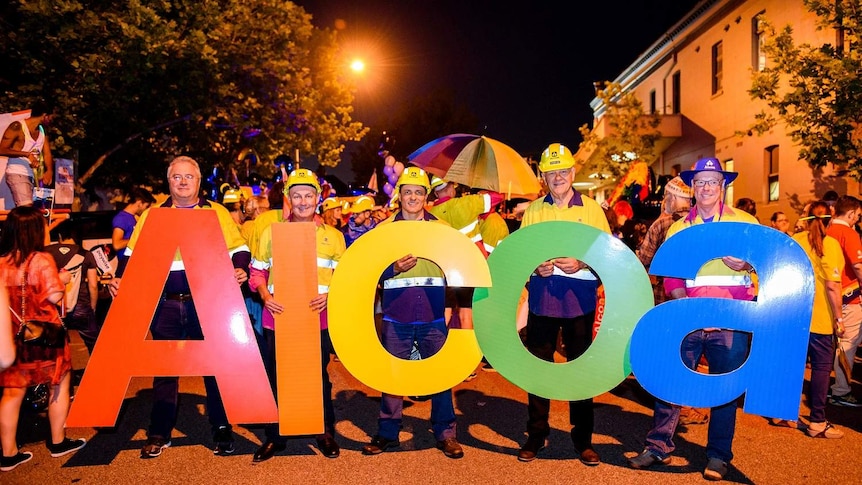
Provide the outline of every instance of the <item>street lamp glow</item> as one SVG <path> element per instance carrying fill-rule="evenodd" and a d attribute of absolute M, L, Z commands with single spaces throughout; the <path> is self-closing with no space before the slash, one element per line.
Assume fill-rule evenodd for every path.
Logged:
<path fill-rule="evenodd" d="M 350 67 L 354 72 L 359 73 L 364 72 L 365 68 L 365 63 L 363 60 L 359 59 L 355 59 L 351 62 Z"/>

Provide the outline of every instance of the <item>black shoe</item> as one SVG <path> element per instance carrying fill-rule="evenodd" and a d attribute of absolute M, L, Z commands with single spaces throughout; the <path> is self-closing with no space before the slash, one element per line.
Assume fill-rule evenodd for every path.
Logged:
<path fill-rule="evenodd" d="M 582 450 L 578 449 L 575 450 L 579 453 L 579 458 L 582 463 L 589 466 L 596 466 L 600 464 L 601 460 L 599 456 L 595 450 L 591 447 L 586 447 Z"/>
<path fill-rule="evenodd" d="M 256 463 L 265 461 L 273 457 L 275 453 L 286 450 L 286 443 L 276 443 L 272 441 L 267 440 L 253 455 L 253 462 Z"/>
<path fill-rule="evenodd" d="M 525 443 L 518 453 L 518 460 L 524 462 L 529 462 L 534 460 L 540 450 L 544 449 L 546 440 L 545 437 L 529 436 Z"/>
<path fill-rule="evenodd" d="M 159 436 L 154 436 L 148 438 L 144 446 L 141 451 L 141 458 L 145 459 L 159 457 L 163 450 L 171 445 L 170 440 L 166 440 Z"/>
<path fill-rule="evenodd" d="M 365 455 L 375 455 L 383 453 L 385 451 L 399 447 L 401 443 L 397 440 L 391 440 L 378 436 L 374 436 L 369 444 L 363 447 L 362 452 Z"/>
<path fill-rule="evenodd" d="M 46 445 L 52 457 L 60 457 L 78 450 L 82 448 L 86 445 L 86 439 L 80 439 L 72 440 L 68 438 L 65 438 L 61 443 L 57 444 L 46 442 Z"/>
<path fill-rule="evenodd" d="M 461 446 L 458 442 L 456 438 L 452 437 L 446 439 L 442 441 L 437 441 L 436 446 L 439 449 L 444 453 L 444 455 L 450 458 L 457 459 L 461 458 L 465 455 Z"/>
<path fill-rule="evenodd" d="M 0 456 L 0 471 L 6 472 L 12 470 L 21 464 L 31 460 L 33 456 L 33 452 L 19 452 L 17 455 L 9 457 L 4 456 Z"/>
<path fill-rule="evenodd" d="M 340 448 L 336 441 L 330 436 L 326 435 L 316 439 L 318 448 L 323 455 L 328 458 L 337 458 L 340 454 Z"/>
<path fill-rule="evenodd" d="M 214 433 L 213 438 L 215 445 L 213 449 L 213 454 L 217 456 L 225 456 L 232 455 L 235 451 L 233 434 L 230 426 L 220 426 Z"/>

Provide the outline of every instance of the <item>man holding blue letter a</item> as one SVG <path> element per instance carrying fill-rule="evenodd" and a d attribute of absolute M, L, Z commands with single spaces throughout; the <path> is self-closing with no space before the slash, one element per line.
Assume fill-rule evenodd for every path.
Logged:
<path fill-rule="evenodd" d="M 697 161 L 692 169 L 681 173 L 682 180 L 692 187 L 696 203 L 687 216 L 674 223 L 667 232 L 667 239 L 687 228 L 697 225 L 716 222 L 739 222 L 757 224 L 757 220 L 748 214 L 725 205 L 724 197 L 726 186 L 737 177 L 737 173 L 724 171 L 719 161 L 714 158 L 705 158 Z M 738 300 L 753 300 L 756 294 L 750 273 L 753 269 L 749 263 L 737 258 L 728 256 L 706 262 L 693 280 L 665 278 L 665 290 L 672 299 L 695 297 L 722 298 Z M 695 369 L 702 354 L 706 356 L 711 374 L 720 374 L 734 371 L 746 360 L 749 348 L 748 333 L 720 328 L 704 328 L 691 333 L 682 342 L 682 359 L 687 367 Z M 729 462 L 733 457 L 731 449 L 735 428 L 737 403 L 733 401 L 712 408 L 708 434 L 707 453 L 708 463 L 702 475 L 708 480 L 722 480 L 727 471 Z M 629 460 L 629 466 L 639 469 L 646 468 L 658 463 L 669 464 L 671 454 L 675 448 L 673 438 L 679 419 L 680 407 L 656 399 L 652 429 L 648 432 L 644 452 Z"/>

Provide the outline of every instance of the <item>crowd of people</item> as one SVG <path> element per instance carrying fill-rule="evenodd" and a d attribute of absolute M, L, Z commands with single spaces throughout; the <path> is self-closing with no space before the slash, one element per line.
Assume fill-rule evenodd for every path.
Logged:
<path fill-rule="evenodd" d="M 174 210 L 205 210 L 215 212 L 234 271 L 231 278 L 242 291 L 274 397 L 276 393 L 275 316 L 287 313 L 282 290 L 273 285 L 273 223 L 314 223 L 316 235 L 318 293 L 307 304 L 319 316 L 324 430 L 313 438 L 323 457 L 337 458 L 340 454 L 328 367 L 335 352 L 329 337 L 327 314 L 328 286 L 345 250 L 359 238 L 381 225 L 403 222 L 445 224 L 467 236 L 486 257 L 510 232 L 498 212 L 504 195 L 491 191 L 466 188 L 412 166 L 404 167 L 393 189 L 393 206 L 376 206 L 371 196 L 359 196 L 348 202 L 334 198 L 322 199 L 319 177 L 307 169 L 296 169 L 266 195 L 249 196 L 233 186 L 222 187 L 219 202 L 201 196 L 201 168 L 194 159 L 180 155 L 171 162 L 167 171 L 169 198 L 157 206 Z M 811 366 L 809 437 L 840 438 L 844 433 L 826 420 L 826 404 L 860 406 L 850 391 L 850 377 L 862 321 L 859 286 L 862 275 L 862 242 L 854 228 L 862 211 L 859 200 L 846 195 L 832 202 L 813 201 L 802 218 L 803 230 L 792 236 L 811 259 L 817 285 L 808 352 Z M 63 317 L 70 329 L 77 330 L 91 352 L 100 331 L 96 312 L 98 264 L 83 254 L 75 264 L 59 257 L 80 252 L 59 245 L 54 258 L 46 244 L 46 224 L 39 210 L 24 206 L 11 210 L 0 236 L 0 270 L 10 302 L 25 301 L 34 315 L 59 321 L 63 305 L 71 308 Z M 450 328 L 472 328 L 472 288 L 449 287 L 435 262 L 408 253 L 400 256 L 380 276 L 376 306 L 379 340 L 388 352 L 401 359 L 430 358 L 442 348 Z M 602 282 L 587 262 L 561 255 L 538 265 L 525 284 L 523 344 L 537 358 L 551 362 L 561 349 L 567 361 L 575 360 L 589 348 L 594 337 Z M 0 435 L 3 471 L 9 471 L 33 457 L 15 444 L 15 426 L 25 389 L 36 384 L 50 382 L 52 394 L 48 412 L 52 432 L 47 447 L 55 457 L 83 448 L 85 440 L 65 438 L 63 425 L 69 406 L 71 362 L 68 345 L 26 356 L 1 337 L 14 335 L 21 323 L 13 315 L 8 322 L 0 317 L 0 364 L 10 367 L 0 374 Z M 666 184 L 661 213 L 631 246 L 647 270 L 663 241 L 695 225 L 727 222 L 758 223 L 752 205 L 726 203 L 727 188 L 737 176 L 714 158 L 703 158 Z M 520 227 L 551 221 L 574 221 L 622 238 L 619 228 L 632 219 L 631 207 L 620 206 L 606 211 L 597 201 L 574 189 L 575 159 L 568 147 L 554 142 L 543 151 L 538 167 L 547 192 L 527 205 Z M 656 303 L 679 298 L 727 298 L 750 301 L 757 298 L 756 268 L 746 261 L 729 256 L 704 263 L 696 279 L 652 278 Z M 150 326 L 153 340 L 204 339 L 181 255 L 177 253 Z M 690 369 L 717 374 L 730 372 L 742 365 L 750 349 L 750 334 L 734 330 L 731 321 L 726 327 L 701 329 L 688 335 L 681 344 L 681 358 Z M 115 218 L 112 245 L 120 257 L 110 292 L 129 291 L 121 282 L 156 199 L 146 190 L 136 190 Z M 178 377 L 154 377 L 151 418 L 140 458 L 154 459 L 170 446 L 178 405 Z M 695 410 L 656 400 L 652 427 L 646 432 L 643 452 L 629 459 L 630 467 L 641 469 L 670 462 L 677 425 Z M 736 400 L 710 409 L 708 418 L 689 422 L 709 423 L 704 478 L 723 480 L 731 460 L 737 408 Z M 422 398 L 431 400 L 430 424 L 438 447 L 446 457 L 456 459 L 465 455 L 458 439 L 452 388 Z M 377 430 L 361 451 L 367 456 L 398 449 L 404 397 L 384 393 L 380 401 Z M 569 402 L 570 433 L 574 452 L 584 465 L 597 466 L 603 461 L 593 445 L 594 409 L 592 399 Z M 550 399 L 527 393 L 526 438 L 517 455 L 519 461 L 532 462 L 548 444 Z M 204 377 L 207 410 L 215 456 L 234 454 L 234 434 L 213 377 Z M 265 427 L 265 440 L 253 455 L 253 462 L 265 462 L 286 448 L 286 439 L 274 423 Z M 779 212 L 770 222 L 780 231 L 787 233 L 788 218 Z M 73 270 L 79 271 L 74 298 L 64 299 Z M 836 338 L 847 360 L 834 359 L 832 340 Z M 774 421 L 776 425 L 802 427 L 798 421 Z M 837 376 L 830 392 L 830 374 Z"/>

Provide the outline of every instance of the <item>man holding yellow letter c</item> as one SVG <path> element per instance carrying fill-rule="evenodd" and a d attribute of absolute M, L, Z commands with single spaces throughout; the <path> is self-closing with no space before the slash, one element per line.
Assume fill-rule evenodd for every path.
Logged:
<path fill-rule="evenodd" d="M 415 341 L 422 358 L 427 358 L 438 352 L 445 344 L 448 332 L 444 316 L 445 280 L 442 270 L 432 261 L 407 254 L 386 269 L 382 275 L 383 293 L 382 297 L 383 319 L 381 342 L 385 349 L 398 358 L 409 359 Z M 445 223 L 424 210 L 430 187 L 428 176 L 421 168 L 409 167 L 401 174 L 395 189 L 400 199 L 401 209 L 380 225 L 401 221 L 415 222 L 430 221 Z M 456 420 L 451 388 L 431 395 L 431 421 L 438 447 L 448 458 L 463 458 L 463 450 L 456 438 Z M 364 455 L 375 455 L 400 446 L 399 437 L 403 407 L 403 397 L 382 393 L 377 435 L 363 449 Z"/>

